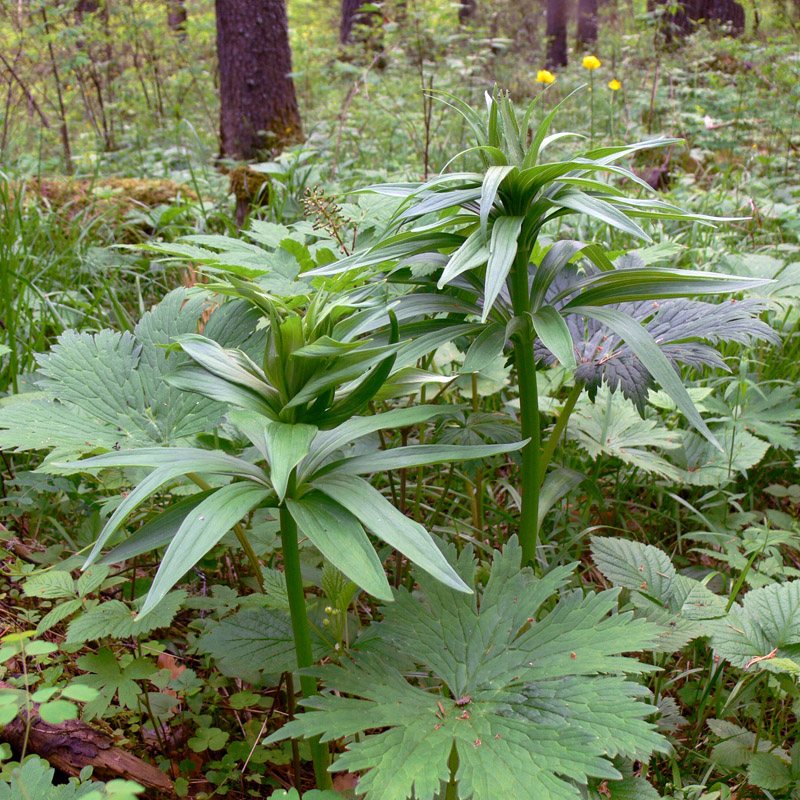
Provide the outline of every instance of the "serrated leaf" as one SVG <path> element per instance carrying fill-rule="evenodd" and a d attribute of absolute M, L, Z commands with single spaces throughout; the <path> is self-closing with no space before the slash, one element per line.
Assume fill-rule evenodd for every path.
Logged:
<path fill-rule="evenodd" d="M 119 600 L 110 600 L 90 609 L 70 623 L 67 633 L 67 643 L 78 643 L 108 638 L 121 639 L 144 636 L 155 630 L 169 626 L 187 595 L 185 591 L 176 591 L 167 595 L 153 612 L 143 618 L 137 618 L 135 611 Z"/>
<path fill-rule="evenodd" d="M 774 791 L 786 788 L 791 783 L 791 775 L 789 765 L 772 753 L 756 753 L 749 762 L 747 771 L 749 783 L 765 790 Z"/>
<path fill-rule="evenodd" d="M 76 585 L 69 572 L 61 570 L 48 570 L 30 578 L 23 584 L 23 591 L 27 597 L 47 599 L 74 598 L 77 594 Z"/>
<path fill-rule="evenodd" d="M 213 657 L 219 667 L 226 675 L 247 679 L 262 672 L 273 675 L 296 670 L 297 660 L 290 618 L 286 611 L 275 609 L 245 609 L 225 618 L 216 624 L 198 640 L 197 646 L 200 651 Z M 315 659 L 323 656 L 329 647 L 315 634 L 312 638 L 312 647 Z"/>
<path fill-rule="evenodd" d="M 569 578 L 572 567 L 559 567 L 538 580 L 529 569 L 520 570 L 521 552 L 513 538 L 502 553 L 496 552 L 481 600 L 453 590 L 421 572 L 417 576 L 424 599 L 401 590 L 381 623 L 373 626 L 373 635 L 398 648 L 429 676 L 425 690 L 407 681 L 391 662 L 362 651 L 350 661 L 311 670 L 338 691 L 303 701 L 308 710 L 266 741 L 275 741 L 293 735 L 321 735 L 325 739 L 362 734 L 335 763 L 335 770 L 366 771 L 358 785 L 368 800 L 433 800 L 449 773 L 448 759 L 454 745 L 458 755 L 458 795 L 483 800 L 512 797 L 518 800 L 576 800 L 575 783 L 586 784 L 590 777 L 609 780 L 623 778 L 608 759 L 615 754 L 644 758 L 655 748 L 666 748 L 645 718 L 653 709 L 641 700 L 647 691 L 624 678 L 624 673 L 648 670 L 647 666 L 618 653 L 635 651 L 651 643 L 656 630 L 626 614 L 609 614 L 617 609 L 617 591 L 585 597 L 579 592 L 567 593 L 549 613 L 538 610 Z M 455 567 L 466 583 L 474 585 L 474 563 L 467 547 Z"/>
<path fill-rule="evenodd" d="M 615 586 L 637 591 L 650 596 L 661 602 L 664 606 L 668 606 L 672 595 L 672 585 L 676 577 L 675 569 L 666 553 L 651 545 L 645 545 L 628 539 L 592 536 L 591 541 L 592 556 L 600 572 Z"/>
<path fill-rule="evenodd" d="M 711 643 L 716 655 L 743 669 L 795 672 L 800 666 L 800 579 L 750 590 L 744 597 L 741 605 L 735 604 L 727 617 L 714 621 Z M 794 664 L 795 669 L 789 668 L 784 659 Z"/>
<path fill-rule="evenodd" d="M 631 406 L 616 394 L 611 394 L 607 388 L 603 388 L 592 403 L 588 398 L 580 399 L 568 422 L 567 435 L 578 442 L 593 459 L 602 455 L 614 457 L 632 466 L 677 481 L 682 471 L 670 463 L 657 451 L 672 450 L 680 447 L 680 435 L 660 425 L 658 419 L 642 419 Z"/>

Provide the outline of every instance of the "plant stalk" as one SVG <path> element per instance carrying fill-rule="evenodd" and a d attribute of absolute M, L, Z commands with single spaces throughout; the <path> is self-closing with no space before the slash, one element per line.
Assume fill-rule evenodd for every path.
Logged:
<path fill-rule="evenodd" d="M 534 337 L 532 329 L 525 316 L 530 310 L 528 279 L 528 266 L 531 248 L 519 247 L 511 272 L 512 286 L 512 303 L 515 317 L 525 322 L 515 334 L 514 350 L 520 398 L 521 437 L 530 441 L 520 451 L 522 460 L 521 479 L 521 514 L 519 530 L 519 538 L 522 550 L 522 566 L 534 564 L 538 542 L 538 512 L 541 481 L 540 476 L 541 441 L 534 347 Z"/>
<path fill-rule="evenodd" d="M 541 460 L 543 471 L 547 469 L 552 459 L 559 441 L 577 401 L 583 389 L 583 385 L 576 382 L 569 394 L 549 438 L 542 451 Z"/>
<path fill-rule="evenodd" d="M 307 614 L 299 554 L 297 525 L 285 505 L 280 506 L 280 525 L 283 559 L 289 605 L 298 669 L 302 670 L 313 665 L 314 661 L 312 650 L 310 626 Z M 329 752 L 327 744 L 320 743 L 319 736 L 310 740 L 312 759 L 318 788 L 323 790 L 332 788 L 331 777 L 327 770 L 329 762 Z M 316 678 L 311 676 L 300 674 L 300 682 L 302 697 L 307 698 L 318 693 Z M 290 481 L 287 493 L 290 497 L 294 490 L 295 478 L 294 473 Z"/>

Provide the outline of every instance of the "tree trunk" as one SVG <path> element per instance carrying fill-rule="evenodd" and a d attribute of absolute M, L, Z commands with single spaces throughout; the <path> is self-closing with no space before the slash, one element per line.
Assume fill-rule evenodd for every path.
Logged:
<path fill-rule="evenodd" d="M 339 38 L 340 44 L 346 44 L 350 42 L 353 27 L 363 0 L 343 0 L 342 5 Z"/>
<path fill-rule="evenodd" d="M 547 68 L 565 67 L 568 63 L 567 40 L 567 30 L 568 0 L 548 0 L 547 7 L 547 25 L 546 29 L 547 49 Z"/>
<path fill-rule="evenodd" d="M 167 23 L 170 30 L 175 33 L 180 40 L 186 40 L 187 9 L 185 4 L 185 0 L 167 0 Z"/>
<path fill-rule="evenodd" d="M 220 82 L 220 124 L 221 156 L 245 160 L 253 159 L 261 150 L 276 149 L 301 140 L 302 128 L 294 86 L 290 74 L 292 68 L 285 0 L 216 0 L 217 40 Z"/>
<path fill-rule="evenodd" d="M 460 0 L 460 3 L 458 13 L 459 23 L 462 25 L 466 25 L 474 18 L 477 8 L 477 4 L 476 0 Z"/>
<path fill-rule="evenodd" d="M 598 0 L 579 0 L 578 5 L 577 38 L 577 44 L 579 49 L 585 49 L 591 47 L 596 43 L 598 35 Z"/>

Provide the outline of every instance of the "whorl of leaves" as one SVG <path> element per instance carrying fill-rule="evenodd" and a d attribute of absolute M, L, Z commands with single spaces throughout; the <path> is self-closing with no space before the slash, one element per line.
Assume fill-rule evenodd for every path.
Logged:
<path fill-rule="evenodd" d="M 295 736 L 320 736 L 326 740 L 361 734 L 336 761 L 334 770 L 366 771 L 357 788 L 371 800 L 432 800 L 450 776 L 448 762 L 454 746 L 459 759 L 456 774 L 460 796 L 480 800 L 512 797 L 522 800 L 577 800 L 591 778 L 614 781 L 623 778 L 611 761 L 617 755 L 644 759 L 654 750 L 665 750 L 665 743 L 645 717 L 654 712 L 645 689 L 625 677 L 652 668 L 620 653 L 633 653 L 653 645 L 657 630 L 647 622 L 616 611 L 618 590 L 589 594 L 564 592 L 550 612 L 541 609 L 568 581 L 573 567 L 560 567 L 538 580 L 530 569 L 520 569 L 521 550 L 513 538 L 502 553 L 495 552 L 488 582 L 479 597 L 457 592 L 419 572 L 419 583 L 425 599 L 401 590 L 373 632 L 429 675 L 425 690 L 408 681 L 393 661 L 373 652 L 360 652 L 351 663 L 325 665 L 311 671 L 338 691 L 305 700 L 308 710 L 274 734 L 268 742 Z M 467 584 L 475 586 L 475 560 L 466 548 L 455 567 Z"/>
<path fill-rule="evenodd" d="M 683 298 L 613 304 L 608 306 L 624 313 L 640 323 L 654 339 L 664 354 L 677 370 L 681 364 L 697 368 L 703 366 L 727 369 L 724 361 L 712 345 L 726 340 L 748 345 L 756 340 L 778 343 L 777 334 L 757 316 L 767 307 L 762 299 L 726 300 L 716 304 Z M 604 324 L 577 314 L 568 314 L 566 320 L 574 345 L 578 363 L 574 378 L 585 384 L 592 398 L 604 382 L 614 392 L 617 388 L 643 412 L 649 390 L 655 386 L 652 376 L 626 343 Z M 546 293 L 548 301 L 575 283 L 578 278 L 595 274 L 599 271 L 587 264 L 578 275 L 579 267 L 571 267 L 560 272 Z M 549 366 L 558 360 L 538 339 L 535 348 L 536 358 Z M 560 309 L 569 298 L 553 304 Z"/>

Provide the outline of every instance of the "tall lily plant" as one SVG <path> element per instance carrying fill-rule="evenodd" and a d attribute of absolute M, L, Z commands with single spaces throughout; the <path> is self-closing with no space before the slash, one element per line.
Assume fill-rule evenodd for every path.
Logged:
<path fill-rule="evenodd" d="M 280 303 L 254 285 L 232 278 L 230 284 L 216 287 L 258 306 L 268 330 L 262 360 L 258 364 L 241 350 L 226 348 L 199 334 L 180 335 L 175 342 L 191 359 L 169 378 L 173 386 L 229 405 L 228 422 L 258 455 L 252 461 L 217 451 L 186 447 L 152 447 L 109 453 L 61 466 L 83 470 L 137 466 L 153 470 L 116 507 L 85 564 L 92 564 L 127 517 L 151 496 L 180 480 L 194 481 L 203 491 L 168 508 L 141 533 L 124 542 L 127 553 L 168 545 L 140 614 L 150 612 L 180 578 L 233 528 L 259 577 L 260 566 L 240 522 L 257 507 L 273 508 L 280 521 L 282 552 L 298 668 L 307 668 L 314 662 L 301 573 L 298 536 L 301 532 L 322 555 L 362 589 L 383 601 L 394 599 L 382 565 L 366 532 L 387 543 L 442 583 L 458 591 L 471 592 L 422 526 L 405 516 L 362 476 L 373 473 L 490 456 L 519 448 L 523 444 L 474 446 L 412 445 L 357 456 L 347 450 L 354 441 L 381 430 L 420 425 L 446 411 L 446 407 L 429 405 L 391 410 L 381 414 L 362 415 L 377 392 L 387 386 L 400 345 L 397 341 L 376 345 L 363 335 L 355 336 L 376 309 L 356 310 L 347 302 L 320 293 L 299 310 Z M 311 749 L 319 786 L 329 786 L 327 746 L 315 740 Z M 317 692 L 315 678 L 301 675 L 301 691 L 307 697 Z M 153 529 L 170 530 L 167 539 L 152 539 Z M 391 339 L 397 340 L 397 326 L 393 321 Z"/>
<path fill-rule="evenodd" d="M 643 150 L 674 144 L 676 139 L 658 138 L 630 145 L 587 149 L 562 160 L 547 160 L 552 145 L 559 140 L 580 135 L 567 132 L 549 133 L 560 104 L 533 128 L 536 100 L 520 116 L 506 93 L 487 94 L 485 116 L 451 95 L 441 97 L 465 118 L 476 143 L 450 161 L 471 156 L 482 164 L 480 171 L 446 172 L 426 182 L 379 185 L 372 191 L 405 198 L 388 232 L 376 246 L 318 270 L 319 275 L 367 268 L 390 280 L 418 283 L 417 290 L 398 301 L 397 316 L 406 320 L 416 307 L 448 319 L 461 326 L 468 318 L 476 322 L 465 365 L 478 370 L 511 345 L 519 388 L 521 433 L 527 444 L 522 448 L 520 540 L 525 564 L 535 561 L 541 517 L 540 498 L 547 467 L 583 383 L 579 378 L 549 441 L 542 447 L 536 377 L 538 347 L 542 347 L 563 365 L 574 369 L 581 351 L 575 329 L 586 321 L 603 326 L 632 352 L 650 382 L 654 380 L 668 392 L 691 423 L 709 439 L 715 441 L 693 404 L 676 370 L 680 352 L 667 352 L 632 308 L 644 301 L 735 292 L 756 285 L 758 281 L 704 271 L 614 263 L 602 243 L 561 240 L 547 246 L 540 238 L 548 233 L 547 225 L 569 215 L 587 218 L 646 242 L 652 240 L 637 219 L 677 220 L 706 225 L 722 219 L 686 212 L 655 197 L 651 188 L 620 162 Z M 435 269 L 409 271 L 402 268 L 423 262 Z M 705 338 L 726 338 L 718 329 Z M 739 316 L 752 321 L 754 308 Z M 623 178 L 623 189 L 609 179 Z M 754 322 L 753 335 L 764 334 Z M 686 339 L 702 338 L 702 334 L 687 334 Z M 589 266 L 576 270 L 576 261 Z"/>

